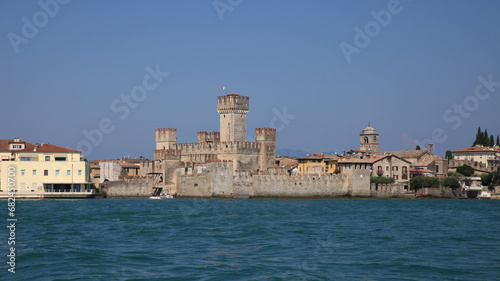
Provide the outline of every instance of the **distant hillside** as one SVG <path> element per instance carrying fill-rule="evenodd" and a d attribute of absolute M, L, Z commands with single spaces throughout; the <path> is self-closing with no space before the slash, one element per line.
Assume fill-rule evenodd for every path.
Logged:
<path fill-rule="evenodd" d="M 279 156 L 287 156 L 299 158 L 304 157 L 309 155 L 313 155 L 315 153 L 310 153 L 306 151 L 302 150 L 286 149 L 281 149 L 276 151 L 276 155 Z M 320 152 L 322 153 L 331 155 L 335 155 L 335 152 Z M 337 152 L 337 155 L 341 156 L 343 152 L 344 151 L 339 152 L 341 153 Z"/>
<path fill-rule="evenodd" d="M 285 149 L 281 149 L 276 151 L 276 155 L 281 156 L 285 156 L 296 157 L 298 158 L 308 156 L 306 155 L 310 154 L 309 152 L 301 150 Z"/>

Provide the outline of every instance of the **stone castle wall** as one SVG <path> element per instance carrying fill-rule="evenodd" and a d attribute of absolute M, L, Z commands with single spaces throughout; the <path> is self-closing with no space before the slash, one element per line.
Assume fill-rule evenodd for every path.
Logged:
<path fill-rule="evenodd" d="M 258 173 L 254 174 L 247 172 L 237 172 L 233 174 L 233 162 L 208 163 L 204 172 L 194 172 L 190 169 L 177 169 L 176 173 L 177 197 L 213 197 L 236 198 L 324 198 L 348 196 L 359 197 L 366 197 L 370 196 L 369 170 L 359 171 L 359 175 L 367 175 L 363 177 L 353 178 L 349 174 L 339 175 L 323 175 L 319 176 L 307 175 L 290 175 L 285 172 Z"/>
<path fill-rule="evenodd" d="M 108 197 L 149 197 L 151 193 L 153 184 L 151 177 L 145 179 L 127 179 L 116 181 L 108 181 L 101 185 L 102 190 L 105 191 Z"/>

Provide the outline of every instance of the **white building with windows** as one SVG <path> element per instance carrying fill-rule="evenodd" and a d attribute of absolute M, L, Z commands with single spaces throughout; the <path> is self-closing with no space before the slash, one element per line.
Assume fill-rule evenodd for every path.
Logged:
<path fill-rule="evenodd" d="M 70 198 L 89 197 L 94 193 L 91 189 L 90 174 L 90 168 L 87 162 L 84 161 L 82 154 L 78 151 L 50 144 L 33 144 L 17 138 L 13 139 L 0 139 L 0 197 L 8 197 L 9 184 L 15 183 L 16 197 L 51 198 Z"/>
<path fill-rule="evenodd" d="M 467 162 L 476 163 L 487 168 L 492 167 L 498 167 L 500 163 L 500 149 L 498 146 L 492 147 L 486 147 L 479 145 L 475 146 L 458 150 L 452 151 L 453 157 L 454 160 L 458 160 Z"/>

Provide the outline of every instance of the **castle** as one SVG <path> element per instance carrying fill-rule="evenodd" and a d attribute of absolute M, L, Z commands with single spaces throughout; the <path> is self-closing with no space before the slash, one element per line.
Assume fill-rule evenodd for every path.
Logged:
<path fill-rule="evenodd" d="M 156 129 L 156 148 L 154 152 L 154 160 L 142 163 L 141 168 L 143 172 L 153 176 L 153 186 L 178 197 L 201 197 L 254 198 L 265 197 L 294 198 L 317 197 L 358 196 L 370 196 L 369 178 L 370 172 L 368 165 L 355 162 L 349 163 L 343 167 L 343 175 L 290 175 L 286 170 L 274 168 L 276 148 L 276 128 L 255 128 L 255 142 L 248 142 L 246 134 L 246 115 L 249 110 L 249 97 L 232 93 L 225 96 L 217 96 L 217 111 L 220 116 L 220 132 L 197 132 L 197 143 L 177 143 L 177 130 L 173 128 L 164 128 Z"/>
<path fill-rule="evenodd" d="M 249 97 L 232 93 L 225 96 L 217 96 L 217 111 L 220 116 L 220 132 L 197 132 L 197 143 L 177 143 L 177 128 L 162 128 L 156 129 L 156 148 L 154 152 L 154 160 L 145 167 L 147 171 L 162 174 L 159 183 L 165 186 L 175 185 L 174 180 L 174 170 L 178 168 L 188 168 L 196 165 L 219 161 L 232 162 L 233 172 L 251 172 L 266 171 L 274 166 L 274 160 L 276 149 L 276 128 L 255 128 L 255 142 L 248 142 L 246 132 L 246 115 L 249 111 Z"/>

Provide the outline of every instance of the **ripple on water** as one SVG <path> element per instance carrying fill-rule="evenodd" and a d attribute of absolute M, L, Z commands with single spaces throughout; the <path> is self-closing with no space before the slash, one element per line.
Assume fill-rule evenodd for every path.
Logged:
<path fill-rule="evenodd" d="M 15 277 L 21 280 L 277 280 L 497 280 L 500 275 L 500 237 L 500 201 L 454 200 L 256 200 L 186 199 L 161 200 L 118 199 L 114 200 L 59 200 L 19 201 L 17 273 Z"/>

